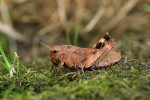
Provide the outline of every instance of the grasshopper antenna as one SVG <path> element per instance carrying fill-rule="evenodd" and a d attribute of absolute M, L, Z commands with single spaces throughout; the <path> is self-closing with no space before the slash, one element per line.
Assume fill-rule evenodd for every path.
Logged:
<path fill-rule="evenodd" d="M 47 45 L 40 41 L 39 39 L 35 38 L 36 40 L 44 46 L 48 48 L 48 50 L 49 48 L 51 52 L 53 50 Z"/>

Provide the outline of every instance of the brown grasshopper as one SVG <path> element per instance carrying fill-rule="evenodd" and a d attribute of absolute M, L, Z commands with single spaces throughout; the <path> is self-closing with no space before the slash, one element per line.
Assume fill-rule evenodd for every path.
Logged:
<path fill-rule="evenodd" d="M 53 64 L 53 65 L 58 66 L 59 62 L 60 63 L 60 67 L 64 66 L 71 69 L 81 69 L 81 70 L 84 75 L 84 69 L 92 69 L 90 70 L 97 69 L 107 67 L 109 67 L 117 63 L 121 59 L 121 55 L 120 51 L 112 49 L 112 48 L 115 44 L 115 40 L 113 39 L 110 40 L 110 36 L 108 32 L 106 33 L 105 33 L 103 37 L 99 40 L 99 42 L 93 45 L 92 48 L 81 48 L 76 46 L 68 45 L 61 45 L 55 46 L 51 48 L 46 45 L 42 43 L 43 45 L 47 46 L 50 50 L 50 54 L 51 60 Z M 41 43 L 40 40 L 39 42 Z"/>

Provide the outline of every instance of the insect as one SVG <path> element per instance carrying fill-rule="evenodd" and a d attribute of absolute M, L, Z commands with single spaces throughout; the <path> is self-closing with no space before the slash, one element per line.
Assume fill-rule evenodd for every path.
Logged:
<path fill-rule="evenodd" d="M 84 70 L 87 69 L 93 70 L 94 69 L 98 69 L 106 67 L 109 67 L 115 64 L 120 61 L 121 57 L 121 52 L 118 50 L 111 49 L 114 47 L 115 43 L 115 39 L 111 39 L 110 41 L 110 35 L 107 31 L 107 33 L 105 33 L 103 37 L 99 40 L 99 42 L 95 44 L 90 48 L 81 48 L 76 46 L 68 45 L 61 45 L 55 46 L 51 48 L 46 45 L 42 43 L 43 45 L 47 46 L 50 50 L 50 54 L 51 60 L 53 64 L 53 65 L 58 66 L 60 63 L 60 67 L 64 66 L 71 69 L 81 69 L 81 70 L 84 75 Z M 40 40 L 39 42 L 41 43 Z"/>

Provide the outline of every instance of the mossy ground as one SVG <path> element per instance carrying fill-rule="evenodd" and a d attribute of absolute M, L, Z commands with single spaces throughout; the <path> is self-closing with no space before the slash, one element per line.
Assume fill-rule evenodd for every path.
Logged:
<path fill-rule="evenodd" d="M 75 70 L 71 70 L 64 67 L 58 72 L 58 68 L 54 68 L 54 70 L 50 73 L 50 65 L 48 61 L 43 63 L 21 65 L 20 69 L 20 73 L 19 77 L 13 76 L 15 77 L 10 78 L 5 69 L 1 69 L 0 75 L 0 98 L 4 100 L 61 100 L 67 100 L 65 99 L 72 100 L 91 100 L 100 99 L 111 100 L 109 99 L 118 100 L 123 100 L 121 99 L 127 100 L 131 99 L 132 100 L 146 100 L 150 99 L 150 59 L 149 48 L 146 43 L 142 43 L 137 39 L 133 39 L 133 37 L 131 42 L 130 40 L 131 38 L 123 41 L 119 47 L 122 53 L 122 58 L 120 62 L 114 66 L 94 71 L 85 71 L 85 78 L 79 72 Z"/>

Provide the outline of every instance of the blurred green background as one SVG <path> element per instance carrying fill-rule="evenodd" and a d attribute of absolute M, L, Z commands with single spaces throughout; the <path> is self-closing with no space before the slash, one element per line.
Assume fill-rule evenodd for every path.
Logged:
<path fill-rule="evenodd" d="M 45 1 L 39 0 L 34 1 L 28 0 L 3 0 L 1 6 L 1 13 L 0 11 L 1 16 L 0 25 L 0 41 L 3 45 L 6 51 L 12 52 L 16 51 L 20 56 L 20 58 L 27 62 L 31 61 L 36 54 L 36 58 L 45 57 L 49 52 L 47 49 L 41 46 L 37 47 L 36 42 L 38 42 L 34 40 L 34 36 L 50 46 L 57 45 L 66 44 L 66 34 L 68 29 L 69 31 L 71 41 L 73 45 L 73 43 L 76 27 L 78 27 L 78 46 L 83 47 L 89 47 L 96 43 L 105 32 L 109 32 L 113 38 L 116 38 L 117 42 L 116 48 L 120 48 L 125 47 L 125 50 L 121 51 L 130 57 L 135 55 L 130 50 L 135 48 L 136 52 L 141 52 L 136 49 L 142 48 L 140 50 L 147 48 L 150 44 L 150 38 L 149 40 L 150 35 L 149 31 L 150 27 L 150 15 L 148 6 L 150 2 L 149 0 L 100 0 L 95 1 L 91 0 L 72 0 L 74 1 L 68 0 L 43 0 Z M 127 41 L 131 41 L 128 44 Z M 126 53 L 127 49 L 129 53 Z M 130 47 L 132 48 L 127 48 L 126 47 Z"/>

